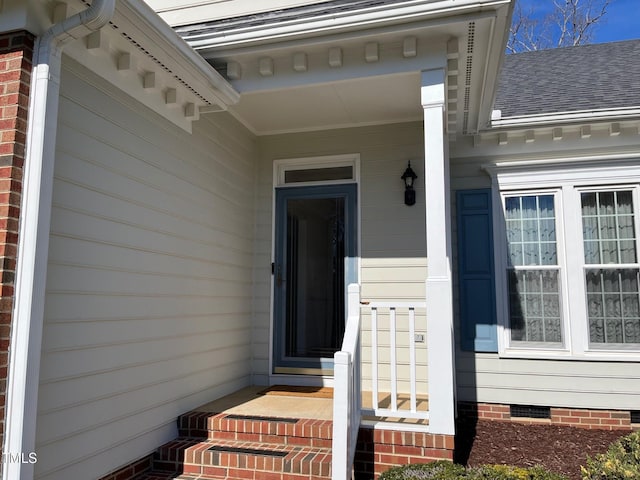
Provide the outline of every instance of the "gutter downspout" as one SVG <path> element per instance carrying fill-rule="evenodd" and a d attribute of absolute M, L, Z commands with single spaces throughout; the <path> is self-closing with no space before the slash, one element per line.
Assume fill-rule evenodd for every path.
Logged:
<path fill-rule="evenodd" d="M 62 50 L 69 42 L 83 37 L 107 24 L 114 14 L 116 0 L 93 0 L 90 7 L 52 26 L 36 41 L 29 108 L 18 250 L 15 297 L 6 398 L 5 432 L 3 454 L 22 454 L 24 459 L 35 453 L 37 407 L 49 239 L 59 97 Z M 5 480 L 32 480 L 34 475 L 34 464 L 19 462 L 2 462 L 1 478 Z"/>

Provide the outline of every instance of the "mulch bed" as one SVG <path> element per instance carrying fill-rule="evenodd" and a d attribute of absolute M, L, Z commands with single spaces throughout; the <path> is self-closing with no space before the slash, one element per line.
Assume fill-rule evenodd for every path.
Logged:
<path fill-rule="evenodd" d="M 455 462 L 468 466 L 477 466 L 485 464 L 508 464 L 523 467 L 541 465 L 554 472 L 563 474 L 572 480 L 580 480 L 580 465 L 586 464 L 586 458 L 606 451 L 612 442 L 630 432 L 622 431 L 592 430 L 572 427 L 540 424 L 530 425 L 514 422 L 464 420 L 460 422 L 457 429 Z"/>

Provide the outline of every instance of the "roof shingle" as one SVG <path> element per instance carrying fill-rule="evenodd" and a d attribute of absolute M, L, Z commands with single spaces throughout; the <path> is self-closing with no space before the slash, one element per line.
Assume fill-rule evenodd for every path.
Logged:
<path fill-rule="evenodd" d="M 502 111 L 502 118 L 538 114 L 619 108 L 640 106 L 640 39 L 620 42 L 577 46 L 507 55 L 503 65 L 496 97 L 495 108 Z"/>

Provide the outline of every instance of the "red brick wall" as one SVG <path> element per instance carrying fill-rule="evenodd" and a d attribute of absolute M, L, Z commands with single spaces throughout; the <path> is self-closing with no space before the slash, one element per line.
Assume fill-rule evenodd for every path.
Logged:
<path fill-rule="evenodd" d="M 354 468 L 356 473 L 355 477 L 365 479 L 377 478 L 379 474 L 395 466 L 413 463 L 424 463 L 442 459 L 453 460 L 454 448 L 454 436 L 432 434 L 419 432 L 403 431 L 379 430 L 360 428 Z"/>
<path fill-rule="evenodd" d="M 4 440 L 4 426 L 9 344 L 11 331 L 19 221 L 27 122 L 27 116 L 34 37 L 26 32 L 0 33 L 0 287 L 1 291 L 0 312 L 0 446 Z"/>
<path fill-rule="evenodd" d="M 591 429 L 620 430 L 631 430 L 631 420 L 629 411 L 562 408 L 550 408 L 551 419 L 545 419 L 511 418 L 509 405 L 480 403 L 459 403 L 459 414 L 463 417 L 472 417 L 487 420 L 515 421 L 523 423 L 546 423 L 579 427 Z"/>
<path fill-rule="evenodd" d="M 121 468 L 101 478 L 100 480 L 132 480 L 144 473 L 151 470 L 153 459 L 153 455 L 150 455 L 143 458 Z"/>

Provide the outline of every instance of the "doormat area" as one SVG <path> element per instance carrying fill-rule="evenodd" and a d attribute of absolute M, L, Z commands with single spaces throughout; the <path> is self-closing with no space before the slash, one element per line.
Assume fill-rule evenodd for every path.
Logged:
<path fill-rule="evenodd" d="M 292 396 L 295 397 L 322 398 L 330 399 L 333 398 L 333 388 L 329 387 L 294 386 L 280 385 L 275 385 L 258 392 L 258 395 Z"/>

